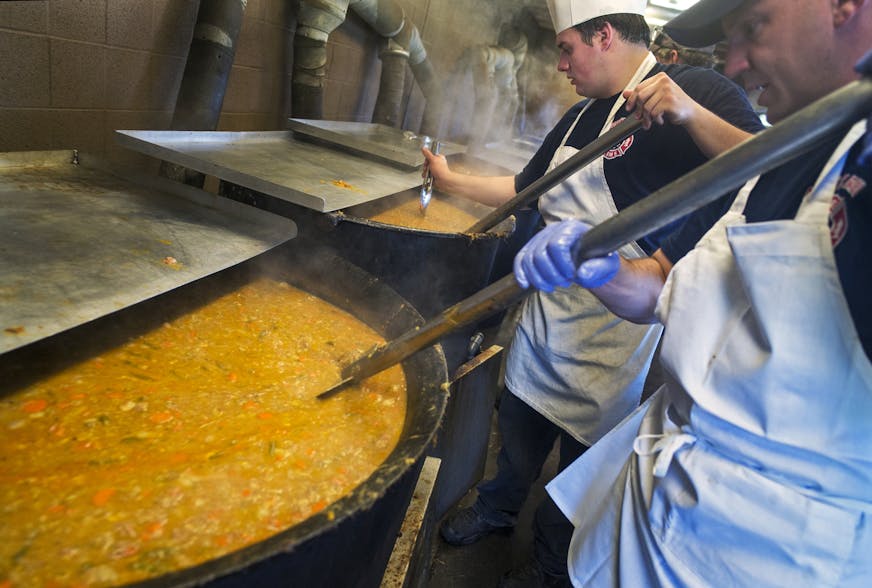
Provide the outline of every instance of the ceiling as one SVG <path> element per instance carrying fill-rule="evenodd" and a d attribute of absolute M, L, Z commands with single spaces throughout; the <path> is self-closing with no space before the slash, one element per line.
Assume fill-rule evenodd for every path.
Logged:
<path fill-rule="evenodd" d="M 690 6 L 696 3 L 697 0 L 649 0 L 646 12 L 646 20 L 652 26 L 661 26 L 670 19 Z M 529 0 L 528 8 L 531 14 L 533 15 L 540 27 L 547 29 L 553 29 L 553 27 L 547 6 L 546 0 Z"/>

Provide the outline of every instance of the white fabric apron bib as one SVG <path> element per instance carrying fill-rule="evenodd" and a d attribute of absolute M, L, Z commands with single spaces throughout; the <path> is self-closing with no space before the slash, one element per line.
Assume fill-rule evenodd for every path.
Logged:
<path fill-rule="evenodd" d="M 734 206 L 673 269 L 658 303 L 658 313 L 667 320 L 661 358 L 673 381 L 549 485 L 548 492 L 576 526 L 569 557 L 570 575 L 578 586 L 869 586 L 872 569 L 872 369 L 857 335 L 839 281 L 827 223 L 829 204 L 848 149 L 863 134 L 864 122 L 850 132 L 826 166 L 814 190 L 804 200 L 794 220 L 745 224 L 741 211 L 753 182 L 741 191 Z"/>
<path fill-rule="evenodd" d="M 574 286 L 550 293 L 534 292 L 524 302 L 519 323 L 507 359 L 506 382 L 508 388 L 525 402 L 580 441 L 590 446 L 638 405 L 645 376 L 661 331 L 661 326 L 637 325 L 622 320 L 611 313 L 587 290 Z M 576 218 L 595 225 L 616 214 L 617 210 L 604 174 L 603 159 L 599 158 L 541 197 L 538 207 L 547 224 L 568 218 Z M 566 142 L 591 102 L 585 106 L 564 137 L 549 166 L 550 171 L 577 153 L 577 149 L 566 146 Z M 635 87 L 657 63 L 650 52 L 640 65 L 627 87 Z M 620 95 L 599 134 L 608 130 L 625 100 Z M 627 257 L 642 257 L 645 252 L 635 243 L 630 243 L 620 250 Z"/>

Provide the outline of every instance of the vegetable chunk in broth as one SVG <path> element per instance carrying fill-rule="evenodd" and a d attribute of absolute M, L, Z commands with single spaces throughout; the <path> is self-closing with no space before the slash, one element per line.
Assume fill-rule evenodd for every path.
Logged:
<path fill-rule="evenodd" d="M 0 400 L 0 586 L 99 586 L 125 584 L 195 565 L 264 539 L 325 509 L 366 479 L 385 460 L 399 441 L 406 412 L 406 383 L 398 365 L 325 402 L 314 397 L 337 381 L 343 360 L 356 358 L 383 340 L 365 324 L 321 300 L 281 282 L 262 277 L 194 311 L 111 350 L 29 384 Z"/>

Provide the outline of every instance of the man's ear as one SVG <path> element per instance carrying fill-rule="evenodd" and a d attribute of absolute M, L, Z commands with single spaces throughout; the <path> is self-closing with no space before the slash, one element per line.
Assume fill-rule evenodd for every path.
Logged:
<path fill-rule="evenodd" d="M 607 20 L 600 29 L 596 31 L 593 41 L 594 46 L 598 43 L 602 49 L 608 49 L 611 45 L 617 33 L 609 22 Z"/>
<path fill-rule="evenodd" d="M 866 0 L 832 0 L 833 14 L 833 21 L 836 28 L 840 27 L 849 22 L 857 14 L 859 7 L 863 5 Z"/>

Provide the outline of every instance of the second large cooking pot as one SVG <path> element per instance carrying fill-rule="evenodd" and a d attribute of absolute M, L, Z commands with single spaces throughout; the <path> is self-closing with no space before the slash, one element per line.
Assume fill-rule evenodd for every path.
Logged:
<path fill-rule="evenodd" d="M 528 209 L 520 211 L 486 233 L 468 233 L 463 230 L 442 230 L 415 228 L 378 221 L 381 211 L 417 202 L 418 190 L 406 190 L 381 199 L 332 213 L 318 212 L 236 184 L 221 181 L 220 192 L 227 197 L 293 219 L 300 233 L 289 246 L 305 250 L 313 245 L 322 246 L 377 277 L 413 304 L 425 319 L 434 317 L 450 306 L 470 296 L 511 272 L 511 264 L 515 254 L 536 230 L 540 218 L 537 209 Z M 478 325 L 473 325 L 446 337 L 442 342 L 450 373 L 468 359 L 468 340 Z M 471 218 L 470 225 L 490 211 L 489 207 L 436 192 L 435 196 Z M 479 173 L 508 174 L 507 170 L 470 157 L 454 156 L 451 163 Z M 492 326 L 498 323 L 500 317 L 494 317 L 485 323 Z"/>

